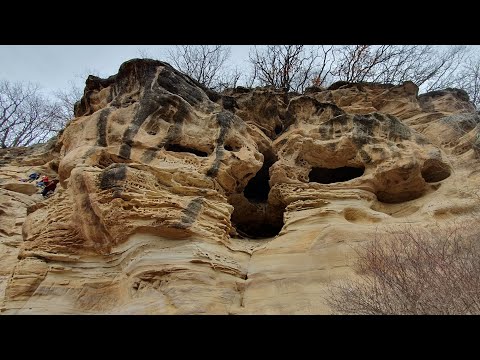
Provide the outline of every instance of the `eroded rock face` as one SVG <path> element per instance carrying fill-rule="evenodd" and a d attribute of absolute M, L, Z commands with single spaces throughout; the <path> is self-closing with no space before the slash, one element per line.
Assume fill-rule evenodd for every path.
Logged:
<path fill-rule="evenodd" d="M 475 191 L 477 164 L 473 139 L 478 117 L 462 92 L 452 89 L 418 97 L 418 88 L 412 83 L 394 85 L 337 83 L 328 88 L 313 88 L 302 95 L 265 88 L 251 89 L 236 88 L 218 95 L 162 62 L 136 59 L 124 63 L 117 74 L 106 79 L 88 77 L 84 96 L 75 109 L 76 118 L 69 123 L 54 146 L 40 157 L 43 166 L 58 172 L 60 183 L 54 196 L 45 200 L 22 194 L 22 188 L 8 189 L 7 181 L 1 188 L 24 203 L 22 221 L 7 220 L 0 223 L 10 228 L 0 234 L 14 233 L 21 249 L 8 257 L 9 272 L 3 266 L 3 313 L 62 313 L 233 314 L 254 313 L 285 314 L 329 313 L 322 294 L 330 282 L 350 276 L 354 243 L 366 241 L 386 227 L 407 223 L 424 228 L 444 220 L 470 214 L 479 201 L 464 194 Z M 439 123 L 449 140 L 438 139 Z M 465 145 L 461 151 L 455 143 L 462 138 Z M 5 215 L 15 204 L 0 209 Z M 461 180 L 463 193 L 456 189 Z"/>

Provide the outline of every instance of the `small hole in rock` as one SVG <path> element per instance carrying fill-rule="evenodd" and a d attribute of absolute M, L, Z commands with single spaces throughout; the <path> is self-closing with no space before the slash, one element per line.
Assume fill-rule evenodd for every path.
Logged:
<path fill-rule="evenodd" d="M 207 153 L 200 150 L 195 149 L 187 147 L 177 144 L 168 144 L 166 145 L 165 146 L 165 150 L 175 152 L 184 152 L 191 153 L 198 156 L 203 157 L 207 157 L 208 155 Z"/>
<path fill-rule="evenodd" d="M 450 176 L 450 170 L 448 165 L 438 160 L 434 159 L 430 159 L 425 162 L 421 171 L 421 174 L 425 181 L 429 183 L 436 182 L 443 180 Z"/>
<path fill-rule="evenodd" d="M 279 125 L 277 125 L 274 130 L 276 135 L 278 135 L 282 132 L 283 128 L 283 126 Z"/>
<path fill-rule="evenodd" d="M 345 166 L 347 167 L 332 168 L 325 168 L 315 167 L 310 171 L 309 176 L 309 182 L 315 182 L 325 184 L 348 181 L 355 178 L 362 176 L 364 172 L 364 168 Z"/>

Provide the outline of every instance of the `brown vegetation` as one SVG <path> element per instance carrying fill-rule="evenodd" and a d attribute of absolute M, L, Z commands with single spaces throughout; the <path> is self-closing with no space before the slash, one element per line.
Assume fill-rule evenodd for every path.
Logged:
<path fill-rule="evenodd" d="M 331 286 L 327 302 L 334 312 L 342 314 L 368 314 L 372 315 L 389 314 L 480 314 L 480 244 L 478 240 L 478 232 L 471 235 L 471 227 L 465 223 L 439 228 L 432 232 L 405 227 L 398 231 L 390 233 L 387 237 L 379 236 L 358 250 L 357 271 L 358 279 Z"/>

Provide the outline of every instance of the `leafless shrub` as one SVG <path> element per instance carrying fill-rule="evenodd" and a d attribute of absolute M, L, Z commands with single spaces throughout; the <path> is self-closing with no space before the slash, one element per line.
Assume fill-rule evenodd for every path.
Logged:
<path fill-rule="evenodd" d="M 344 314 L 480 314 L 480 250 L 478 232 L 472 234 L 471 227 L 464 223 L 446 227 L 441 227 L 432 232 L 406 227 L 389 234 L 388 238 L 378 236 L 371 242 L 360 248 L 356 265 L 358 279 L 343 282 L 330 287 L 327 302 L 334 312 Z"/>

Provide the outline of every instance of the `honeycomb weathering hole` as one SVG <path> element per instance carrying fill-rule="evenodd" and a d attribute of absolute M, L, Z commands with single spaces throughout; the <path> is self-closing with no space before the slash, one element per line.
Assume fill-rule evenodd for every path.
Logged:
<path fill-rule="evenodd" d="M 443 180 L 450 176 L 450 169 L 447 164 L 437 160 L 430 159 L 425 162 L 421 171 L 421 174 L 425 181 L 429 183 L 436 182 Z"/>
<path fill-rule="evenodd" d="M 365 168 L 363 167 L 350 167 L 346 166 L 346 167 L 333 168 L 329 168 L 315 167 L 310 171 L 309 176 L 309 182 L 315 182 L 325 184 L 340 182 L 344 182 L 361 176 L 364 174 Z"/>
<path fill-rule="evenodd" d="M 165 145 L 165 150 L 175 152 L 184 152 L 191 153 L 200 157 L 207 157 L 208 155 L 207 153 L 199 150 L 177 144 L 169 144 Z"/>

